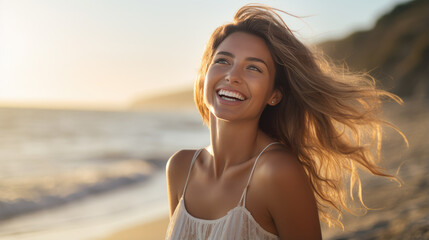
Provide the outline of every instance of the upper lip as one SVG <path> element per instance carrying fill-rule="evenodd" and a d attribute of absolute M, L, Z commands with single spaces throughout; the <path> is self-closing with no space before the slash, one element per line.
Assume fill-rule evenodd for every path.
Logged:
<path fill-rule="evenodd" d="M 231 88 L 221 87 L 217 89 L 216 88 L 216 93 L 218 93 L 222 90 L 223 90 L 237 94 L 238 97 L 242 99 L 240 100 L 246 100 L 248 97 L 246 95 L 239 91 Z"/>

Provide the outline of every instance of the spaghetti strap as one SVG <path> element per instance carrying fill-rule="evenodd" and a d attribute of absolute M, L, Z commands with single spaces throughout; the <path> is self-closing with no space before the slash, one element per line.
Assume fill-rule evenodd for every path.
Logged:
<path fill-rule="evenodd" d="M 195 161 L 199 154 L 203 149 L 200 149 L 196 151 L 192 159 L 189 169 L 187 177 L 184 188 L 182 194 L 182 198 L 184 197 L 188 182 L 190 176 L 191 170 Z"/>
<path fill-rule="evenodd" d="M 243 202 L 242 206 L 246 207 L 245 206 L 247 190 L 254 172 L 255 168 L 260 157 L 266 149 L 272 145 L 277 144 L 281 144 L 278 142 L 273 142 L 269 144 L 260 152 L 255 161 L 252 169 L 250 174 L 246 185 L 243 191 L 242 195 L 240 199 L 239 204 L 239 206 L 241 202 Z"/>
<path fill-rule="evenodd" d="M 202 239 L 212 240 L 223 239 L 250 239 L 254 240 L 258 239 L 265 240 L 276 240 L 280 239 L 278 236 L 264 229 L 246 208 L 239 205 L 229 210 L 227 214 L 217 219 L 205 219 L 199 218 L 189 213 L 185 205 L 185 194 L 188 182 L 191 180 L 190 177 L 191 170 L 201 150 L 197 150 L 191 162 L 183 193 L 173 213 L 170 218 L 170 222 L 167 229 L 165 240 L 170 240 L 187 239 L 191 240 Z M 256 165 L 256 162 L 261 155 L 271 144 L 262 150 L 262 151 L 256 159 L 254 165 Z M 255 167 L 253 168 L 249 178 L 251 178 Z"/>

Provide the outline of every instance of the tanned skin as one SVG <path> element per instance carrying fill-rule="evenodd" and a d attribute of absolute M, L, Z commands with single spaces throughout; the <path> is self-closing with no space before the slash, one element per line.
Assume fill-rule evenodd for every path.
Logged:
<path fill-rule="evenodd" d="M 228 211 L 237 206 L 257 156 L 269 143 L 276 142 L 258 128 L 259 119 L 266 105 L 276 105 L 282 98 L 280 91 L 274 89 L 275 66 L 268 48 L 262 38 L 243 32 L 237 32 L 228 36 L 219 46 L 207 73 L 204 90 L 205 103 L 210 111 L 209 124 L 211 143 L 200 153 L 192 168 L 184 200 L 187 211 L 193 216 L 202 219 L 217 219 L 226 215 Z M 307 176 L 297 157 L 291 151 L 281 144 L 274 144 L 265 151 L 259 159 L 248 189 L 245 206 L 262 228 L 284 239 L 322 239 L 317 207 L 313 192 Z M 181 150 L 170 158 L 167 165 L 167 177 L 170 211 L 170 216 L 173 214 L 182 195 L 192 158 L 196 150 Z M 218 93 L 219 89 L 227 89 L 241 94 L 245 100 L 231 103 L 221 98 Z"/>

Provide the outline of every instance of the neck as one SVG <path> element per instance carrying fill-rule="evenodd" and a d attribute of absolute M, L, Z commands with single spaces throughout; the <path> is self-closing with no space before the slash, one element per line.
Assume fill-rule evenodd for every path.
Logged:
<path fill-rule="evenodd" d="M 261 145 L 266 143 L 269 139 L 267 141 L 267 136 L 258 129 L 258 122 L 254 120 L 250 121 L 229 122 L 216 118 L 211 113 L 209 121 L 211 142 L 209 150 L 213 157 L 213 165 L 215 177 L 218 178 L 222 175 L 225 170 L 232 166 L 240 164 L 250 159 L 257 154 Z"/>

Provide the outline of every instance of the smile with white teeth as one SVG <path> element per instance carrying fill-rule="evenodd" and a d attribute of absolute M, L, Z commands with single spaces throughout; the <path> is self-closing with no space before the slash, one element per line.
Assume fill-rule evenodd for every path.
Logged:
<path fill-rule="evenodd" d="M 242 94 L 235 92 L 230 91 L 222 89 L 218 91 L 218 95 L 223 99 L 230 101 L 241 101 L 245 100 L 245 98 Z"/>

